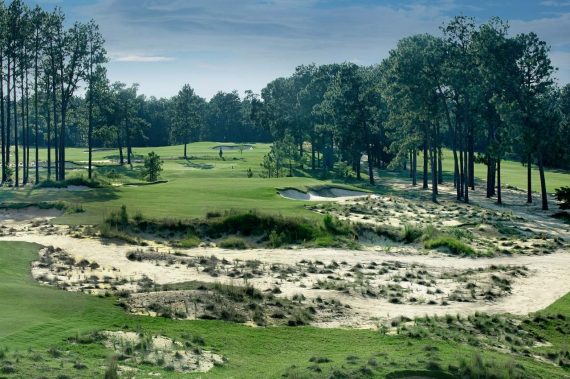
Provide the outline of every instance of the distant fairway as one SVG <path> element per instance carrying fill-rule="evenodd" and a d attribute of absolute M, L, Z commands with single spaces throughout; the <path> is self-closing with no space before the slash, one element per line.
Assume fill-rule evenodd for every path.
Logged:
<path fill-rule="evenodd" d="M 278 195 L 278 188 L 294 188 L 304 191 L 311 187 L 333 184 L 339 186 L 350 184 L 349 188 L 361 187 L 378 192 L 385 191 L 383 175 L 406 177 L 406 173 L 400 173 L 381 171 L 377 183 L 381 186 L 374 189 L 367 185 L 365 170 L 361 183 L 353 180 L 348 183 L 337 180 L 320 180 L 311 176 L 310 170 L 296 172 L 300 176 L 265 179 L 260 177 L 262 157 L 269 151 L 270 144 L 252 144 L 252 149 L 224 150 L 222 159 L 216 147 L 236 145 L 229 143 L 201 142 L 188 145 L 189 160 L 182 159 L 183 146 L 133 148 L 135 162 L 132 171 L 128 165 L 118 166 L 118 150 L 95 149 L 93 159 L 96 165 L 96 174 L 110 181 L 135 184 L 140 181 L 139 172 L 141 159 L 151 151 L 155 151 L 164 161 L 163 179 L 169 182 L 154 185 L 109 187 L 76 192 L 53 189 L 38 189 L 28 188 L 16 191 L 8 188 L 0 190 L 0 202 L 34 202 L 64 200 L 70 203 L 81 204 L 86 212 L 59 217 L 59 223 L 97 223 L 105 213 L 124 205 L 133 211 L 140 211 L 146 215 L 154 217 L 174 217 L 179 218 L 204 216 L 206 212 L 233 209 L 255 209 L 268 212 L 314 217 L 312 213 L 305 210 L 303 202 L 287 200 Z M 526 168 L 517 162 L 507 161 L 503 163 L 503 183 L 525 189 L 526 184 Z M 68 177 L 79 176 L 86 177 L 87 153 L 84 148 L 71 148 L 66 151 L 67 160 L 74 169 L 68 170 Z M 546 171 L 548 191 L 564 185 L 570 185 L 570 173 L 559 171 Z M 443 165 L 446 177 L 452 177 L 453 159 L 450 151 L 446 150 Z M 477 163 L 475 170 L 478 179 L 483 180 L 486 174 L 486 166 Z M 533 169 L 533 190 L 539 191 L 538 170 Z M 418 175 L 421 181 L 422 160 L 418 159 Z M 248 168 L 255 172 L 252 178 L 247 177 Z M 44 148 L 39 157 L 43 160 L 47 156 Z M 46 169 L 42 168 L 42 177 L 46 176 Z"/>

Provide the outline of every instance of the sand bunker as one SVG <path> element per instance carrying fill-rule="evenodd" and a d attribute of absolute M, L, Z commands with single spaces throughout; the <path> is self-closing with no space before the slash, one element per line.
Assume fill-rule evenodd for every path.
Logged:
<path fill-rule="evenodd" d="M 246 150 L 252 150 L 254 146 L 250 145 L 220 145 L 212 147 L 212 149 L 217 150 L 227 151 Z"/>
<path fill-rule="evenodd" d="M 48 209 L 44 209 L 36 207 L 27 207 L 20 209 L 0 209 L 0 222 L 2 223 L 21 222 L 31 220 L 36 220 L 49 219 L 57 217 L 63 214 L 62 210 L 52 208 Z"/>
<path fill-rule="evenodd" d="M 282 197 L 293 200 L 310 201 L 341 201 L 371 195 L 368 193 L 359 191 L 355 191 L 337 188 L 327 187 L 317 190 L 311 190 L 306 193 L 295 189 L 286 189 L 278 192 Z"/>

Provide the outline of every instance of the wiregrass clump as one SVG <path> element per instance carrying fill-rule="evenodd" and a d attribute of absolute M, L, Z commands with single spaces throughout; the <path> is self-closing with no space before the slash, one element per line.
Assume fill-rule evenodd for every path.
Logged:
<path fill-rule="evenodd" d="M 300 244 L 306 244 L 320 246 L 353 246 L 357 238 L 357 231 L 351 223 L 339 220 L 329 215 L 325 216 L 322 222 L 316 222 L 312 219 L 266 214 L 254 211 L 245 212 L 232 210 L 224 213 L 208 214 L 208 218 L 198 219 L 147 219 L 139 213 L 134 217 L 130 216 L 126 207 L 122 206 L 120 210 L 111 212 L 99 226 L 101 236 L 111 238 L 118 238 L 134 244 L 140 242 L 136 236 L 142 233 L 156 234 L 169 240 L 177 247 L 194 247 L 207 240 L 221 240 L 218 244 L 223 247 L 230 248 L 248 248 L 249 244 L 242 238 L 254 239 L 257 244 L 274 248 L 287 245 Z"/>

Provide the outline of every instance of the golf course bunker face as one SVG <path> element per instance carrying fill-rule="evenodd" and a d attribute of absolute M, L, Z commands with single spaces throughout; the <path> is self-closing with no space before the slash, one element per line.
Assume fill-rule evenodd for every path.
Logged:
<path fill-rule="evenodd" d="M 231 151 L 237 151 L 241 150 L 243 151 L 248 150 L 252 150 L 254 146 L 250 145 L 218 145 L 211 148 L 214 150 Z"/>
<path fill-rule="evenodd" d="M 286 189 L 278 192 L 282 197 L 293 200 L 310 201 L 341 201 L 370 195 L 369 193 L 338 188 L 329 187 L 325 187 L 318 190 L 311 190 L 305 193 L 296 189 Z"/>

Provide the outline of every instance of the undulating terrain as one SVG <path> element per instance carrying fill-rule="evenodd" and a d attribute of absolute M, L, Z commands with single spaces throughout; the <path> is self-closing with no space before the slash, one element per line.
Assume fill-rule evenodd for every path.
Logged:
<path fill-rule="evenodd" d="M 318 177 L 297 168 L 294 177 L 260 178 L 260 164 L 270 145 L 238 145 L 201 142 L 188 145 L 188 159 L 181 158 L 182 146 L 134 149 L 133 167 L 117 165 L 116 150 L 95 150 L 95 181 L 84 181 L 86 153 L 83 149 L 68 149 L 68 181 L 61 185 L 45 187 L 2 188 L 0 198 L 0 378 L 94 378 L 115 370 L 124 378 L 183 377 L 269 377 L 302 378 L 387 377 L 391 378 L 470 377 L 564 378 L 570 376 L 570 223 L 568 213 L 559 211 L 553 198 L 550 212 L 541 210 L 539 204 L 526 205 L 526 169 L 516 162 L 504 161 L 503 206 L 485 197 L 483 165 L 476 165 L 477 182 L 469 204 L 457 202 L 452 181 L 444 180 L 437 203 L 431 202 L 431 193 L 411 184 L 407 171 L 379 171 L 375 187 L 361 181 Z M 161 180 L 151 185 L 140 180 L 141 157 L 153 149 L 165 161 Z M 570 173 L 547 171 L 549 191 L 570 182 Z M 449 175 L 453 162 L 446 151 L 442 169 Z"/>

